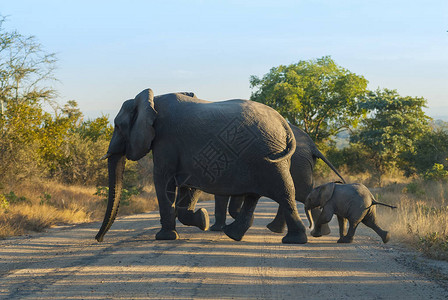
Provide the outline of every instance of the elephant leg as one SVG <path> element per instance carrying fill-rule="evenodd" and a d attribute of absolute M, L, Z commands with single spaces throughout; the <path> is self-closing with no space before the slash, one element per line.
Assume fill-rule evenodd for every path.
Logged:
<path fill-rule="evenodd" d="M 211 231 L 222 231 L 222 227 L 226 225 L 225 223 L 226 221 L 226 214 L 227 206 L 229 201 L 229 197 L 225 196 L 215 195 L 215 222 L 210 228 Z"/>
<path fill-rule="evenodd" d="M 346 229 L 347 219 L 339 216 L 337 216 L 339 225 L 339 230 L 340 238 L 344 237 L 345 235 Z"/>
<path fill-rule="evenodd" d="M 201 191 L 196 189 L 182 186 L 177 189 L 178 190 L 176 202 L 178 220 L 183 224 L 189 226 L 195 226 L 204 231 L 208 230 L 209 224 L 209 218 L 207 210 L 205 208 L 201 208 L 194 212 L 195 207 L 200 195 Z"/>
<path fill-rule="evenodd" d="M 286 223 L 283 211 L 279 206 L 277 213 L 273 221 L 266 225 L 267 228 L 273 232 L 278 233 L 283 233 L 284 229 L 285 229 Z"/>
<path fill-rule="evenodd" d="M 244 201 L 244 196 L 232 196 L 230 199 L 229 208 L 228 206 L 229 213 L 232 218 L 236 219 L 241 210 L 241 207 Z"/>
<path fill-rule="evenodd" d="M 337 242 L 340 243 L 352 243 L 353 241 L 355 232 L 357 227 L 359 223 L 354 223 L 356 222 L 349 221 L 349 226 L 348 230 L 347 235 L 346 235 L 338 240 Z"/>
<path fill-rule="evenodd" d="M 283 209 L 284 215 L 288 230 L 287 234 L 282 238 L 282 243 L 291 244 L 302 244 L 307 243 L 307 238 L 305 226 L 299 216 L 296 205 L 295 206 L 295 201 L 291 199 L 287 206 L 281 207 Z"/>
<path fill-rule="evenodd" d="M 240 241 L 248 229 L 249 229 L 253 222 L 253 216 L 256 205 L 260 197 L 251 195 L 246 196 L 240 213 L 235 220 L 235 221 L 228 225 L 223 226 L 223 230 L 225 234 L 236 241 Z"/>
<path fill-rule="evenodd" d="M 311 235 L 314 237 L 320 237 L 324 234 L 322 234 L 322 229 L 323 225 L 328 224 L 331 220 L 333 216 L 333 210 L 327 206 L 325 206 L 315 223 L 313 230 L 311 231 Z"/>
<path fill-rule="evenodd" d="M 324 235 L 328 235 L 332 232 L 331 231 L 328 223 L 325 223 L 321 225 L 321 234 Z M 318 220 L 321 214 L 321 209 L 317 208 L 315 208 L 311 210 L 311 213 L 313 220 Z"/>
<path fill-rule="evenodd" d="M 175 196 L 176 186 L 174 180 L 165 180 L 163 177 L 154 175 L 154 181 L 159 207 L 159 211 L 161 220 L 161 224 L 162 228 L 156 235 L 156 240 L 175 240 L 179 238 L 176 230 L 175 223 L 176 214 L 175 207 Z"/>
<path fill-rule="evenodd" d="M 383 243 L 387 243 L 389 241 L 390 237 L 390 233 L 387 231 L 381 229 L 377 224 L 375 215 L 371 210 L 364 218 L 362 221 L 362 223 L 374 230 L 381 238 L 383 242 Z"/>

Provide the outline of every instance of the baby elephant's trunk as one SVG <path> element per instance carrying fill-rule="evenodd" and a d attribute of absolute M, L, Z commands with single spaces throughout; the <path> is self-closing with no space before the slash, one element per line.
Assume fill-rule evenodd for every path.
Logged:
<path fill-rule="evenodd" d="M 312 228 L 313 224 L 313 220 L 311 214 L 311 209 L 307 208 L 305 208 L 305 210 L 306 216 L 308 220 L 310 225 L 309 226 L 310 230 Z"/>

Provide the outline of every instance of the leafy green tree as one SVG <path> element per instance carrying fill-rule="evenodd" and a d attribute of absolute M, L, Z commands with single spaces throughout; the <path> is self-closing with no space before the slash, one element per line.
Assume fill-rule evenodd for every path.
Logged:
<path fill-rule="evenodd" d="M 47 115 L 40 136 L 42 156 L 50 173 L 50 177 L 57 178 L 65 183 L 92 184 L 103 183 L 106 176 L 106 169 L 104 161 L 99 161 L 99 159 L 107 150 L 108 145 L 113 129 L 108 120 L 107 116 L 103 116 L 92 120 L 83 121 L 84 117 L 82 113 L 79 109 L 76 101 L 70 100 L 61 108 L 56 110 L 55 116 Z"/>
<path fill-rule="evenodd" d="M 427 101 L 421 97 L 403 97 L 398 94 L 396 90 L 378 90 L 371 92 L 359 106 L 367 112 L 367 116 L 361 122 L 359 127 L 351 136 L 351 142 L 361 144 L 367 152 L 375 171 L 380 177 L 394 166 L 403 168 L 407 163 L 401 155 L 407 151 L 414 151 L 415 147 L 415 141 L 429 132 L 430 128 L 428 124 L 429 119 L 423 111 Z"/>
<path fill-rule="evenodd" d="M 422 176 L 429 170 L 433 169 L 435 164 L 441 164 L 446 170 L 448 167 L 448 132 L 440 128 L 439 129 L 435 129 L 423 135 L 415 141 L 413 148 L 406 151 L 401 155 L 403 160 L 409 162 L 405 166 L 405 171 L 407 175 L 418 174 Z"/>
<path fill-rule="evenodd" d="M 5 184 L 14 183 L 24 178 L 52 178 L 68 183 L 97 184 L 104 184 L 107 174 L 106 162 L 98 160 L 106 151 L 113 130 L 106 116 L 84 122 L 82 113 L 75 100 L 71 100 L 61 107 L 53 100 L 54 92 L 49 83 L 54 80 L 53 73 L 56 60 L 54 54 L 49 54 L 44 51 L 42 46 L 32 36 L 26 37 L 15 31 L 9 32 L 2 26 L 6 20 L 0 16 L 0 182 Z M 43 110 L 43 103 L 49 103 L 54 109 L 53 115 Z"/>
<path fill-rule="evenodd" d="M 366 94 L 367 81 L 364 77 L 355 74 L 337 65 L 328 55 L 315 60 L 303 61 L 286 66 L 282 65 L 273 68 L 261 78 L 251 75 L 250 82 L 251 87 L 256 89 L 252 94 L 250 99 L 273 107 L 292 124 L 304 129 L 314 140 L 318 142 L 338 133 L 343 129 L 357 124 L 361 113 L 358 106 L 358 101 Z"/>
<path fill-rule="evenodd" d="M 425 180 L 436 181 L 444 181 L 444 182 L 448 181 L 448 170 L 446 170 L 445 166 L 442 164 L 435 163 L 431 169 L 426 171 L 423 177 Z"/>
<path fill-rule="evenodd" d="M 54 80 L 53 74 L 55 69 L 56 58 L 54 53 L 48 53 L 43 49 L 42 45 L 37 42 L 34 36 L 24 36 L 15 31 L 6 31 L 3 26 L 6 19 L 0 16 L 0 94 L 1 114 L 3 115 L 8 106 L 12 102 L 21 103 L 29 101 L 35 102 L 46 101 L 51 101 L 54 95 L 54 90 L 47 84 L 49 80 Z"/>
<path fill-rule="evenodd" d="M 81 124 L 77 131 L 82 137 L 86 139 L 90 139 L 93 141 L 97 141 L 101 139 L 109 141 L 111 139 L 113 132 L 113 127 L 110 123 L 107 116 L 102 116 L 92 120 L 87 120 Z"/>
<path fill-rule="evenodd" d="M 4 27 L 5 18 L 0 16 L 0 151 L 0 181 L 12 181 L 40 173 L 41 160 L 38 155 L 39 139 L 39 134 L 44 116 L 42 101 L 52 102 L 54 91 L 48 84 L 49 80 L 53 80 L 53 73 L 56 60 L 54 54 L 45 52 L 42 47 L 33 36 L 26 37 L 15 31 L 7 31 Z"/>

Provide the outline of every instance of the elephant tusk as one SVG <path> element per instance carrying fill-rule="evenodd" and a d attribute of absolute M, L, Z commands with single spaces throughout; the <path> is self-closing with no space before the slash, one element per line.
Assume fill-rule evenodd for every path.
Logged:
<path fill-rule="evenodd" d="M 111 153 L 106 153 L 104 156 L 99 159 L 100 160 L 104 160 L 108 158 L 113 154 Z"/>

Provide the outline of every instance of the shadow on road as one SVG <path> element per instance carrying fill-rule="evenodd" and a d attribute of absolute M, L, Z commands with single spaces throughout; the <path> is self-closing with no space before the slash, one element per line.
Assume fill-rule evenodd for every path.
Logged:
<path fill-rule="evenodd" d="M 274 216 L 278 204 L 263 199 L 257 208 L 254 224 L 241 242 L 235 242 L 219 232 L 202 232 L 197 229 L 178 225 L 178 231 L 181 239 L 176 241 L 155 241 L 154 237 L 159 228 L 158 212 L 127 217 L 117 220 L 102 244 L 93 239 L 100 225 L 95 223 L 62 230 L 53 230 L 35 237 L 5 240 L 0 243 L 0 298 L 5 299 L 43 298 L 48 299 L 90 299 L 131 298 L 156 299 L 170 298 L 179 299 L 203 299 L 226 298 L 257 299 L 293 299 L 301 297 L 308 299 L 366 298 L 389 299 L 394 295 L 399 298 L 416 299 L 446 295 L 444 290 L 395 262 L 393 255 L 372 235 L 368 236 L 361 229 L 354 244 L 348 245 L 337 244 L 337 222 L 332 223 L 332 235 L 316 239 L 311 237 L 307 245 L 285 245 L 280 243 L 283 235 L 271 233 L 265 226 Z M 213 212 L 213 203 L 201 203 L 209 212 Z"/>

